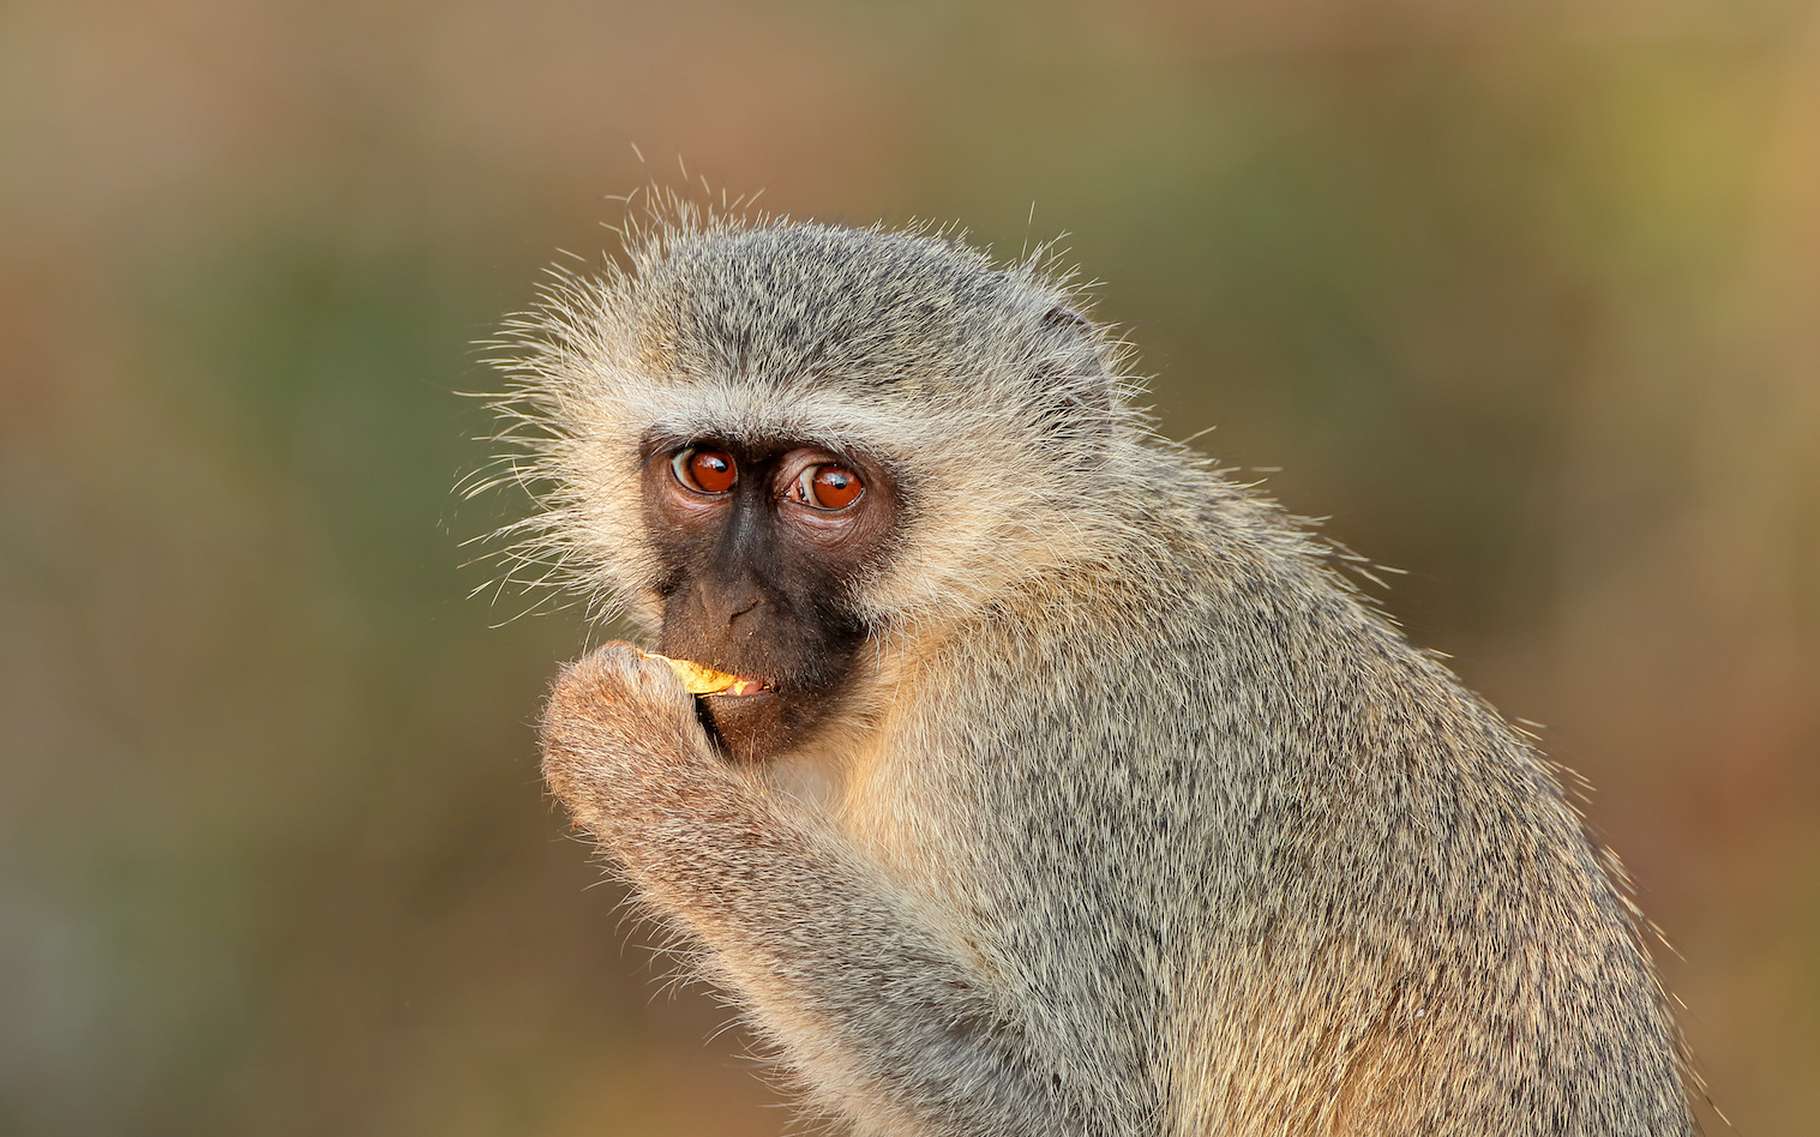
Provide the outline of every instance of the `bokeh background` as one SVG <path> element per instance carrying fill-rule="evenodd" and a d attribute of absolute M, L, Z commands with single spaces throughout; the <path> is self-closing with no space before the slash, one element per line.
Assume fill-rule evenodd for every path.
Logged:
<path fill-rule="evenodd" d="M 493 385 L 475 349 L 558 249 L 606 250 L 616 194 L 653 178 L 764 194 L 768 207 L 843 221 L 958 219 L 1005 251 L 1060 232 L 1142 348 L 1164 425 L 1240 466 L 1270 468 L 1273 491 L 1366 554 L 1400 568 L 1387 604 L 1509 714 L 1543 721 L 1549 750 L 1599 786 L 1589 811 L 1637 876 L 1645 904 L 1682 953 L 1659 953 L 1718 1101 L 1746 1137 L 1813 1133 L 1820 1103 L 1820 13 L 1796 2 L 1199 4 L 471 3 L 27 3 L 0 9 L 0 1131 L 10 1134 L 780 1134 L 791 1124 L 709 997 L 670 991 L 539 790 L 530 724 L 548 676 L 589 634 L 572 609 L 512 620 L 522 602 L 466 596 L 490 576 L 461 544 L 523 507 L 505 498 L 458 504 L 449 488 L 487 455 L 483 410 L 450 392 Z"/>

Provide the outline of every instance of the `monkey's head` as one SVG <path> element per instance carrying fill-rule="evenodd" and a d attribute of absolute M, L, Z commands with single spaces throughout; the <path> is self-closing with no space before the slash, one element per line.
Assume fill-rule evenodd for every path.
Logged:
<path fill-rule="evenodd" d="M 541 512 L 515 527 L 522 565 L 558 567 L 553 579 L 593 596 L 605 616 L 627 616 L 657 636 L 658 650 L 763 682 L 760 694 L 704 699 L 715 732 L 735 756 L 760 759 L 792 749 L 876 672 L 869 666 L 905 634 L 974 613 L 1065 561 L 1096 555 L 1111 536 L 1087 502 L 1118 495 L 1109 478 L 1109 448 L 1141 426 L 1114 371 L 1118 347 L 1083 316 L 1081 298 L 1034 257 L 1002 268 L 951 236 L 759 220 L 700 219 L 686 208 L 631 235 L 626 261 L 593 278 L 560 272 L 533 311 L 508 325 L 506 369 L 514 390 L 499 406 L 533 460 L 513 470 L 539 497 Z"/>

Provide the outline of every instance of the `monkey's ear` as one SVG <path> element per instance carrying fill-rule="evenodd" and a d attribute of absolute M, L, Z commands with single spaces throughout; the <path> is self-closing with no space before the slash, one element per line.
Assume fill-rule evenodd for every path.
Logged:
<path fill-rule="evenodd" d="M 1040 386 L 1045 422 L 1053 420 L 1056 426 L 1077 431 L 1084 427 L 1094 430 L 1109 423 L 1113 408 L 1113 382 L 1103 337 L 1091 320 L 1070 305 L 1055 305 L 1042 317 L 1043 352 L 1036 376 Z"/>
<path fill-rule="evenodd" d="M 1077 338 L 1091 340 L 1095 334 L 1094 325 L 1077 309 L 1067 304 L 1058 304 L 1047 311 L 1041 322 L 1045 329 Z"/>

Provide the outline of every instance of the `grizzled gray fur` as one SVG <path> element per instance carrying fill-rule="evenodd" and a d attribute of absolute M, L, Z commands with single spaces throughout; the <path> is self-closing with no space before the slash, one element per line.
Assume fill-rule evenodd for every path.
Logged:
<path fill-rule="evenodd" d="M 1273 504 L 1149 427 L 1124 347 L 1092 321 L 1086 297 L 1042 255 L 999 265 L 946 232 L 860 230 L 672 208 L 628 234 L 626 262 L 591 276 L 565 273 L 506 335 L 518 477 L 538 495 L 539 512 L 516 528 L 522 560 L 650 636 L 658 628 L 659 551 L 641 500 L 638 453 L 652 439 L 791 439 L 874 458 L 895 477 L 902 510 L 890 545 L 842 597 L 868 630 L 837 712 L 773 762 L 733 764 L 716 748 L 669 671 L 621 645 L 599 649 L 562 672 L 542 722 L 550 786 L 655 916 L 692 946 L 700 973 L 735 996 L 810 1108 L 865 1134 L 976 1137 L 1075 1135 L 1670 1137 L 1692 1133 L 1684 1052 L 1614 856 L 1594 845 L 1542 754 L 1342 581 L 1330 549 Z"/>

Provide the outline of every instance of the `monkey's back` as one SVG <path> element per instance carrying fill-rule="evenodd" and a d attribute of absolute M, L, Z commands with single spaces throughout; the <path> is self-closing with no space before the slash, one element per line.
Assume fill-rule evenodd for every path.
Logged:
<path fill-rule="evenodd" d="M 862 835 L 911 888 L 951 914 L 958 933 L 1022 1000 L 1051 1012 L 1033 1028 L 1070 1088 L 1135 1131 L 1177 1134 L 1689 1134 L 1681 1045 L 1609 855 L 1595 850 L 1542 758 L 1440 665 L 1334 581 L 1277 513 L 1207 473 L 1175 469 L 1173 450 L 1133 454 L 1138 503 L 1174 495 L 1180 505 L 1146 508 L 1143 531 L 1170 534 L 1124 563 L 1061 571 L 1018 603 L 991 608 L 915 681 L 916 697 L 887 721 L 883 755 L 855 796 L 869 801 Z M 992 738 L 946 725 L 993 721 Z"/>

